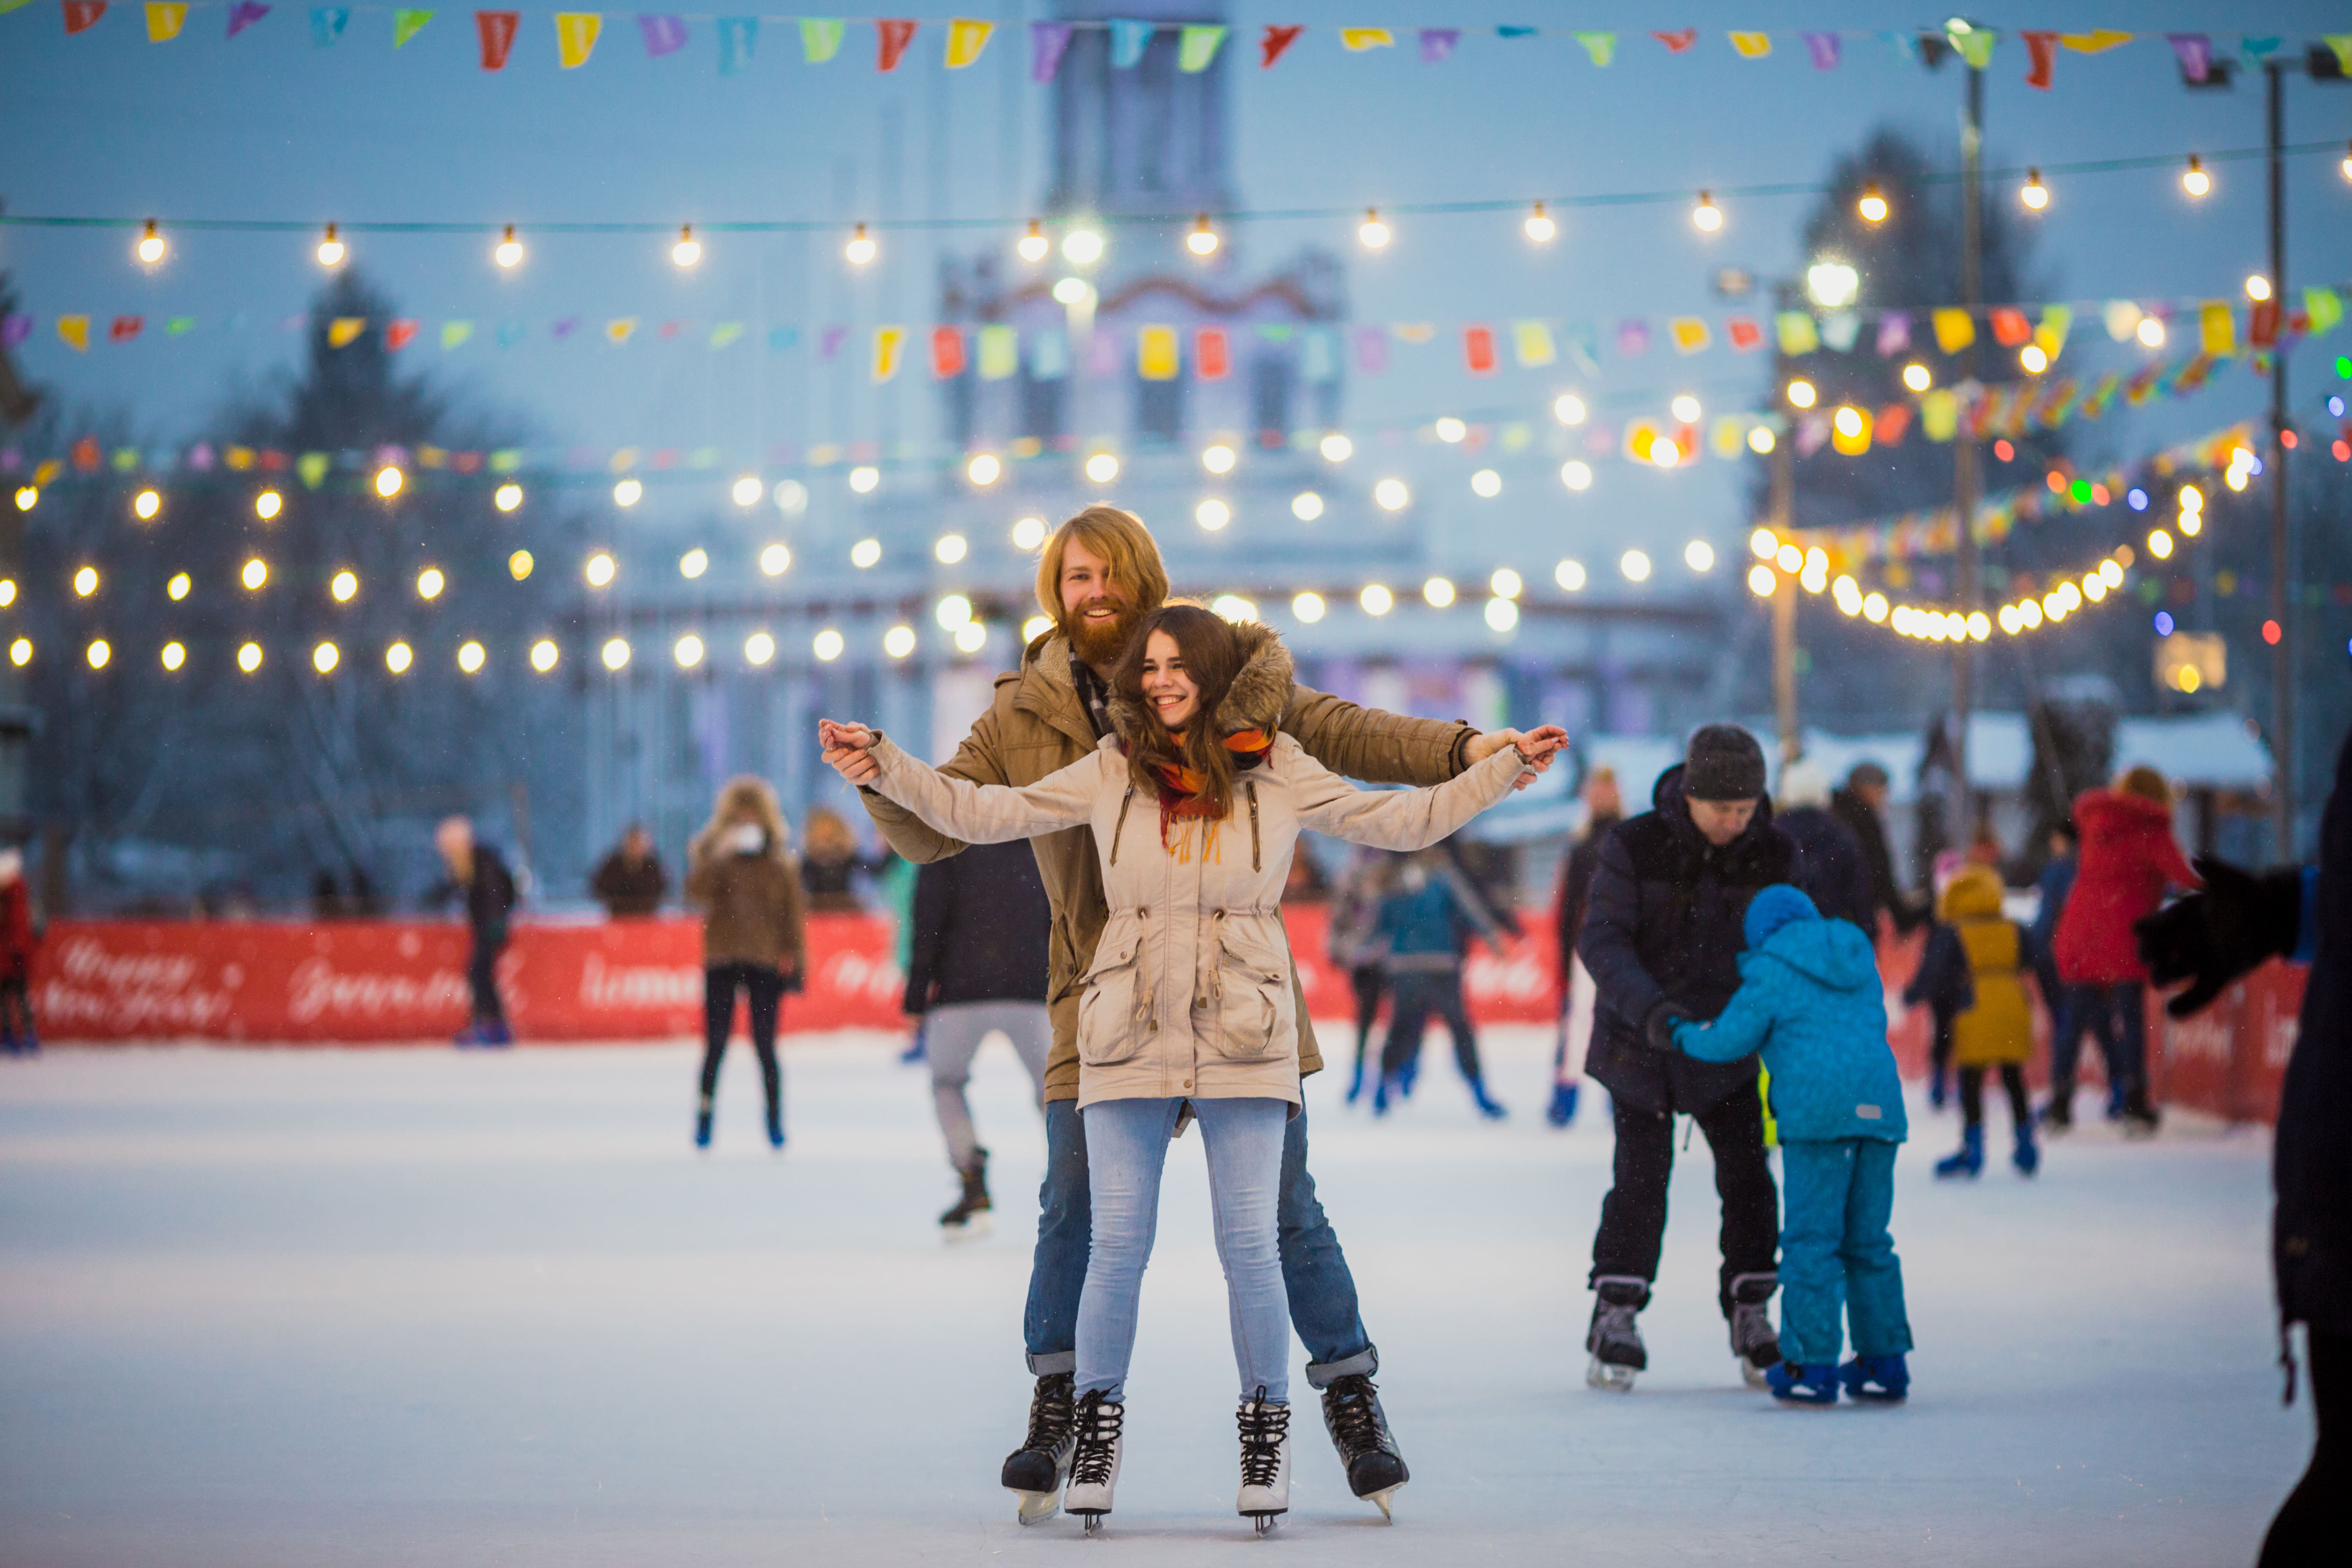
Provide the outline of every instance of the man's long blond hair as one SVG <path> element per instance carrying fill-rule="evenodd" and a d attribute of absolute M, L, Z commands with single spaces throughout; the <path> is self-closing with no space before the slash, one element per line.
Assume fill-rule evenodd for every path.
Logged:
<path fill-rule="evenodd" d="M 1076 539 L 1108 564 L 1113 582 L 1126 584 L 1133 591 L 1136 609 L 1148 614 L 1167 599 L 1171 584 L 1156 543 L 1140 519 L 1125 510 L 1103 503 L 1087 507 L 1064 522 L 1047 541 L 1040 558 L 1036 587 L 1038 604 L 1055 626 L 1066 630 L 1059 582 L 1067 543 Z"/>

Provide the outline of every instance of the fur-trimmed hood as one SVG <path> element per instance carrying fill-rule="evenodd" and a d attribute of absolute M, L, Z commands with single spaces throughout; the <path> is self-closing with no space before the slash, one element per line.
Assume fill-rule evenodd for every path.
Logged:
<path fill-rule="evenodd" d="M 1294 661 L 1276 631 L 1260 624 L 1244 621 L 1231 624 L 1244 660 L 1227 692 L 1210 717 L 1213 732 L 1221 738 L 1251 729 L 1276 730 L 1292 700 L 1295 682 Z M 1114 693 L 1108 707 L 1115 732 L 1131 747 L 1145 731 L 1143 710 L 1139 703 Z"/>

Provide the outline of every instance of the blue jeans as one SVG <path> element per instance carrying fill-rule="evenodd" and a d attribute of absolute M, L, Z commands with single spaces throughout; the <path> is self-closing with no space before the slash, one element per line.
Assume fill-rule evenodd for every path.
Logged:
<path fill-rule="evenodd" d="M 1119 1099 L 1097 1102 L 1086 1110 L 1092 1214 L 1090 1254 L 1077 1317 L 1076 1394 L 1103 1391 L 1111 1404 L 1121 1401 L 1136 1334 L 1142 1279 L 1154 1243 L 1164 1162 L 1184 1099 Z M 1192 1101 L 1206 1148 L 1214 1229 L 1228 1289 L 1232 1336 L 1243 1398 L 1262 1388 L 1270 1403 L 1287 1403 L 1288 1342 L 1285 1293 L 1276 1242 L 1276 1203 L 1287 1102 L 1269 1098 L 1217 1098 Z"/>
<path fill-rule="evenodd" d="M 1356 1288 L 1339 1244 L 1316 1196 L 1315 1184 L 1307 1168 L 1307 1117 L 1303 1110 L 1284 1126 L 1277 1210 L 1277 1241 L 1291 1322 L 1309 1355 L 1308 1382 L 1320 1390 L 1343 1375 L 1377 1373 L 1380 1360 L 1360 1316 Z M 1087 1134 L 1074 1100 L 1057 1100 L 1046 1104 L 1047 1164 L 1040 1195 L 1041 1213 L 1024 1320 L 1024 1341 L 1032 1374 L 1076 1372 L 1076 1321 L 1089 1260 L 1091 1216 Z"/>
<path fill-rule="evenodd" d="M 1843 1317 L 1851 1320 L 1853 1348 L 1861 1357 L 1906 1353 L 1912 1347 L 1899 1265 L 1889 1232 L 1896 1144 L 1878 1138 L 1783 1142 L 1784 1215 L 1780 1270 L 1782 1296 L 1780 1348 L 1789 1361 L 1805 1366 L 1834 1365 L 1840 1357 Z"/>
<path fill-rule="evenodd" d="M 2079 984 L 2066 987 L 2062 999 L 2063 1020 L 2051 1047 L 2051 1072 L 2053 1099 L 2070 1096 L 2074 1089 L 2082 1035 L 2086 1030 L 2098 1041 L 2106 1063 L 2111 1092 L 2129 1098 L 2135 1091 L 2146 1092 L 2145 994 L 2141 983 L 2126 983 L 2113 985 Z"/>

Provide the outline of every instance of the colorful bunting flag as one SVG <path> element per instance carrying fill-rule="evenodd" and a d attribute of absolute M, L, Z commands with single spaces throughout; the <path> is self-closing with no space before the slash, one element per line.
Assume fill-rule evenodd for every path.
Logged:
<path fill-rule="evenodd" d="M 507 64 L 520 24 L 520 13 L 511 11 L 478 11 L 475 13 L 477 22 L 482 68 L 487 71 L 501 71 Z"/>
<path fill-rule="evenodd" d="M 2030 68 L 2025 79 L 2028 85 L 2042 90 L 2051 90 L 2053 82 L 2055 57 L 2059 35 L 2051 30 L 2022 30 L 2020 35 L 2029 51 Z"/>
<path fill-rule="evenodd" d="M 2268 349 L 2274 346 L 2278 339 L 2280 323 L 2280 302 L 2274 298 L 2254 303 L 2250 310 L 2248 337 L 2249 346 L 2257 349 Z"/>
<path fill-rule="evenodd" d="M 979 59 L 992 31 L 993 23 L 983 20 L 966 18 L 954 18 L 950 21 L 944 57 L 945 69 L 968 68 Z"/>
<path fill-rule="evenodd" d="M 351 15 L 349 7 L 314 7 L 308 12 L 314 48 L 331 47 L 340 37 L 347 26 Z"/>
<path fill-rule="evenodd" d="M 731 345 L 744 335 L 746 329 L 745 324 L 740 321 L 730 321 L 718 324 L 713 328 L 709 340 L 709 347 L 714 350 L 722 350 Z"/>
<path fill-rule="evenodd" d="M 1653 31 L 1651 36 L 1663 45 L 1672 53 L 1679 55 L 1687 51 L 1695 46 L 1698 37 L 1698 30 L 1693 26 L 1674 31 Z"/>
<path fill-rule="evenodd" d="M 1769 33 L 1735 31 L 1728 34 L 1729 40 L 1736 52 L 1744 58 L 1754 59 L 1768 57 L 1772 49 Z"/>
<path fill-rule="evenodd" d="M 1578 31 L 1573 36 L 1576 41 L 1586 49 L 1592 64 L 1597 68 L 1607 68 L 1612 64 L 1616 38 L 1616 33 L 1606 31 Z"/>
<path fill-rule="evenodd" d="M 679 16 L 638 14 L 636 17 L 646 55 L 650 58 L 660 58 L 681 49 L 688 41 L 688 32 L 685 19 Z"/>
<path fill-rule="evenodd" d="M 918 22 L 912 19 L 883 18 L 876 20 L 877 55 L 877 70 L 885 73 L 895 70 L 918 30 Z"/>
<path fill-rule="evenodd" d="M 2305 304 L 2309 334 L 2315 337 L 2326 334 L 2340 323 L 2344 316 L 2344 305 L 2338 291 L 2333 288 L 2314 288 L 2304 290 Z"/>
<path fill-rule="evenodd" d="M 1860 317 L 1851 310 L 1827 312 L 1820 321 L 1820 340 L 1824 346 L 1837 353 L 1843 353 L 1852 352 L 1858 339 L 1860 328 Z"/>
<path fill-rule="evenodd" d="M 1386 373 L 1389 363 L 1389 337 L 1386 331 L 1376 326 L 1358 327 L 1355 335 L 1357 369 L 1362 374 L 1381 374 Z"/>
<path fill-rule="evenodd" d="M 634 317 L 609 320 L 605 325 L 604 332 L 608 340 L 615 345 L 625 345 L 638 326 L 638 319 Z"/>
<path fill-rule="evenodd" d="M 327 453 L 320 452 L 304 452 L 298 457 L 296 465 L 298 473 L 306 488 L 314 490 L 320 488 L 329 469 L 331 460 Z"/>
<path fill-rule="evenodd" d="M 401 351 L 414 342 L 420 329 L 420 322 L 414 319 L 397 319 L 387 324 L 385 339 L 387 349 L 394 352 Z"/>
<path fill-rule="evenodd" d="M 962 330 L 951 324 L 933 327 L 930 336 L 930 368 L 933 378 L 939 380 L 953 379 L 962 374 L 966 367 L 966 348 Z"/>
<path fill-rule="evenodd" d="M 824 63 L 835 57 L 844 40 L 845 24 L 842 18 L 802 17 L 800 23 L 804 61 L 810 64 Z"/>
<path fill-rule="evenodd" d="M 1216 57 L 1228 30 L 1225 26 L 1211 24 L 1191 24 L 1183 26 L 1179 33 L 1178 68 L 1181 72 L 1196 74 L 1208 68 Z"/>
<path fill-rule="evenodd" d="M 2276 36 L 2265 37 L 2246 36 L 2240 38 L 2239 58 L 2250 68 L 2257 68 L 2284 46 L 2284 38 Z"/>
<path fill-rule="evenodd" d="M 1177 329 L 1171 325 L 1144 325 L 1138 333 L 1138 375 L 1144 381 L 1173 381 L 1179 376 L 1180 362 Z"/>
<path fill-rule="evenodd" d="M 196 324 L 195 318 L 188 316 L 175 316 L 167 320 L 165 330 L 168 335 L 177 337 L 194 330 Z"/>
<path fill-rule="evenodd" d="M 1202 327 L 1196 330 L 1194 335 L 1194 373 L 1197 379 L 1203 381 L 1220 381 L 1227 378 L 1231 372 L 1231 355 L 1229 337 L 1225 329 L 1221 327 Z"/>
<path fill-rule="evenodd" d="M 1988 321 L 1994 341 L 2001 346 L 2013 348 L 2024 344 L 2032 335 L 2031 325 L 2023 312 L 2012 307 L 1995 307 L 1988 312 Z"/>
<path fill-rule="evenodd" d="M 1801 35 L 1814 68 L 1821 70 L 1833 69 L 1839 65 L 1841 55 L 1841 38 L 1835 32 L 1806 32 Z"/>
<path fill-rule="evenodd" d="M 1820 345 L 1817 321 L 1811 313 L 1801 310 L 1787 310 L 1777 313 L 1776 324 L 1780 353 L 1793 357 L 1814 352 Z"/>
<path fill-rule="evenodd" d="M 1980 70 L 1987 68 L 1998 36 L 1993 29 L 1959 23 L 1957 26 L 1948 28 L 1948 37 L 1950 46 L 1970 68 Z"/>
<path fill-rule="evenodd" d="M 2347 76 L 2352 76 L 2352 34 L 2325 35 L 2322 40 L 2336 58 L 2339 71 Z"/>
<path fill-rule="evenodd" d="M 2061 304 L 2052 304 L 2044 308 L 2042 320 L 2033 335 L 2034 341 L 2053 362 L 2062 351 L 2071 326 L 2073 312 L 2070 307 Z"/>
<path fill-rule="evenodd" d="M 2059 38 L 2063 46 L 2071 51 L 2090 55 L 2097 54 L 2132 41 L 2134 35 L 2128 32 L 2101 29 L 2084 33 L 2062 34 Z"/>
<path fill-rule="evenodd" d="M 1030 374 L 1034 380 L 1049 382 L 1061 380 L 1068 375 L 1071 366 L 1068 341 L 1066 332 L 1061 328 L 1050 328 L 1033 336 L 1030 347 Z"/>
<path fill-rule="evenodd" d="M 753 57 L 756 46 L 760 18 L 754 16 L 720 16 L 718 20 L 718 37 L 719 50 L 719 74 L 726 77 L 737 74 Z"/>
<path fill-rule="evenodd" d="M 61 0 L 65 32 L 69 36 L 80 33 L 93 26 L 104 15 L 108 7 L 105 0 Z"/>
<path fill-rule="evenodd" d="M 1702 352 L 1709 346 L 1711 339 L 1708 324 L 1703 320 L 1696 317 L 1677 317 L 1668 322 L 1670 339 L 1677 353 L 1687 355 Z"/>
<path fill-rule="evenodd" d="M 1420 55 L 1423 63 L 1441 63 L 1450 58 L 1460 37 L 1460 30 L 1455 28 L 1421 28 L 1418 33 Z"/>
<path fill-rule="evenodd" d="M 979 376 L 985 381 L 1007 380 L 1018 372 L 1019 354 L 1017 329 L 1008 324 L 993 323 L 982 326 L 978 332 L 977 366 Z"/>
<path fill-rule="evenodd" d="M 331 349 L 341 349 L 357 340 L 366 329 L 366 319 L 362 317 L 342 317 L 332 319 L 329 323 L 326 337 L 328 346 Z"/>
<path fill-rule="evenodd" d="M 1875 344 L 1876 353 L 1882 357 L 1890 357 L 1908 351 L 1911 343 L 1911 320 L 1907 311 L 1887 310 L 1880 317 Z"/>
<path fill-rule="evenodd" d="M 266 16 L 271 7 L 256 0 L 235 0 L 228 9 L 226 37 L 231 39 Z"/>
<path fill-rule="evenodd" d="M 1056 22 L 1031 23 L 1031 76 L 1033 80 L 1041 83 L 1052 82 L 1072 37 L 1073 29 L 1070 24 Z"/>
<path fill-rule="evenodd" d="M 2132 341 L 2137 333 L 2143 313 L 2135 302 L 2128 300 L 2110 300 L 2103 309 L 2102 319 L 2111 341 L 2121 342 Z"/>
<path fill-rule="evenodd" d="M 1617 331 L 1617 350 L 1622 357 L 1638 357 L 1645 353 L 1650 344 L 1650 333 L 1646 321 L 1630 319 L 1619 321 Z"/>
<path fill-rule="evenodd" d="M 1955 354 L 1976 341 L 1976 329 L 1972 314 L 1966 310 L 1947 307 L 1935 310 L 1932 317 L 1933 329 L 1939 352 L 1948 356 Z"/>
<path fill-rule="evenodd" d="M 430 9 L 395 9 L 394 16 L 394 46 L 396 49 L 403 46 L 433 19 L 436 12 Z"/>
<path fill-rule="evenodd" d="M 559 59 L 561 69 L 576 68 L 584 64 L 590 57 L 600 34 L 603 16 L 595 13 L 557 13 L 554 18 L 559 45 Z"/>
<path fill-rule="evenodd" d="M 149 0 L 144 8 L 147 31 L 151 42 L 170 41 L 179 35 L 184 26 L 188 7 L 184 0 Z"/>
<path fill-rule="evenodd" d="M 1763 341 L 1762 326 L 1755 319 L 1746 316 L 1733 316 L 1727 319 L 1725 325 L 1727 341 L 1734 352 L 1742 353 L 1751 352 L 1760 346 Z"/>
<path fill-rule="evenodd" d="M 1516 360 L 1520 366 L 1528 368 L 1540 367 L 1556 363 L 1557 352 L 1549 324 L 1539 319 L 1512 323 Z"/>
<path fill-rule="evenodd" d="M 1358 52 L 1393 46 L 1394 38 L 1390 29 L 1378 27 L 1344 27 L 1339 30 L 1343 47 L 1349 51 Z"/>
<path fill-rule="evenodd" d="M 137 315 L 117 315 L 111 321 L 109 333 L 109 342 L 117 343 L 127 342 L 136 338 L 143 328 L 143 317 Z"/>
<path fill-rule="evenodd" d="M 874 335 L 871 376 L 873 382 L 881 383 L 893 379 L 898 372 L 906 334 L 905 328 L 898 326 L 885 326 L 877 329 Z"/>
<path fill-rule="evenodd" d="M 1497 367 L 1496 346 L 1492 328 L 1483 324 L 1473 324 L 1464 328 L 1464 348 L 1465 366 L 1469 373 L 1477 375 L 1493 374 Z"/>
<path fill-rule="evenodd" d="M 2191 84 L 2205 84 L 2210 74 L 2212 57 L 2210 36 L 2204 34 L 2173 33 L 2166 36 L 2176 54 L 2183 79 Z"/>
<path fill-rule="evenodd" d="M 439 335 L 441 346 L 445 352 L 453 351 L 469 340 L 473 331 L 473 323 L 469 321 L 451 321 L 443 322 Z"/>
<path fill-rule="evenodd" d="M 2233 307 L 2228 301 L 2208 301 L 2200 310 L 2200 346 L 2203 354 L 2214 356 L 2227 355 L 2235 353 L 2235 321 Z"/>
<path fill-rule="evenodd" d="M 1109 48 L 1109 63 L 1113 68 L 1131 68 L 1139 64 L 1156 30 L 1156 24 L 1148 20 L 1113 18 L 1107 22 Z"/>

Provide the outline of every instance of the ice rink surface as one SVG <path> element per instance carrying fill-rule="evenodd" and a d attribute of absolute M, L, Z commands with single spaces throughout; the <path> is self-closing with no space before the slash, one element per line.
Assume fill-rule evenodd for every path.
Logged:
<path fill-rule="evenodd" d="M 748 1053 L 730 1058 L 713 1155 L 689 1147 L 694 1051 L 683 1044 L 456 1055 L 445 1050 L 68 1050 L 0 1066 L 0 1560 L 13 1568 L 314 1564 L 680 1565 L 1058 1562 L 1191 1563 L 1252 1552 L 1295 1563 L 2223 1564 L 2246 1562 L 2308 1451 L 2308 1407 L 2282 1410 L 2265 1257 L 2267 1138 L 2175 1121 L 2158 1142 L 2129 1146 L 2095 1126 L 2056 1146 L 2033 1183 L 1996 1163 L 1978 1184 L 1936 1184 L 1927 1166 L 1957 1139 L 1952 1120 L 1916 1108 L 1894 1215 L 1918 1344 L 1907 1407 L 1789 1410 L 1740 1385 L 1713 1300 L 1715 1202 L 1703 1140 L 1681 1158 L 1658 1300 L 1643 1317 L 1652 1368 L 1630 1397 L 1584 1387 L 1585 1267 L 1612 1146 L 1599 1106 L 1565 1134 L 1542 1124 L 1549 1037 L 1499 1028 L 1486 1041 L 1507 1122 L 1479 1123 L 1435 1040 L 1415 1100 L 1381 1125 L 1341 1105 L 1339 1074 L 1310 1081 L 1314 1172 L 1360 1281 L 1389 1410 L 1414 1473 L 1391 1527 L 1348 1495 L 1301 1374 L 1293 1513 L 1262 1543 L 1235 1518 L 1232 1363 L 1197 1136 L 1178 1144 L 1145 1300 L 1118 1512 L 1093 1543 L 1067 1519 L 1024 1531 L 995 1476 L 1026 1412 L 1020 1327 L 1043 1134 L 1008 1048 L 988 1047 L 974 1089 L 1000 1209 L 992 1237 L 944 1247 L 934 1220 L 953 1196 L 922 1075 L 877 1036 L 794 1039 L 786 1052 L 789 1152 L 765 1149 Z"/>

